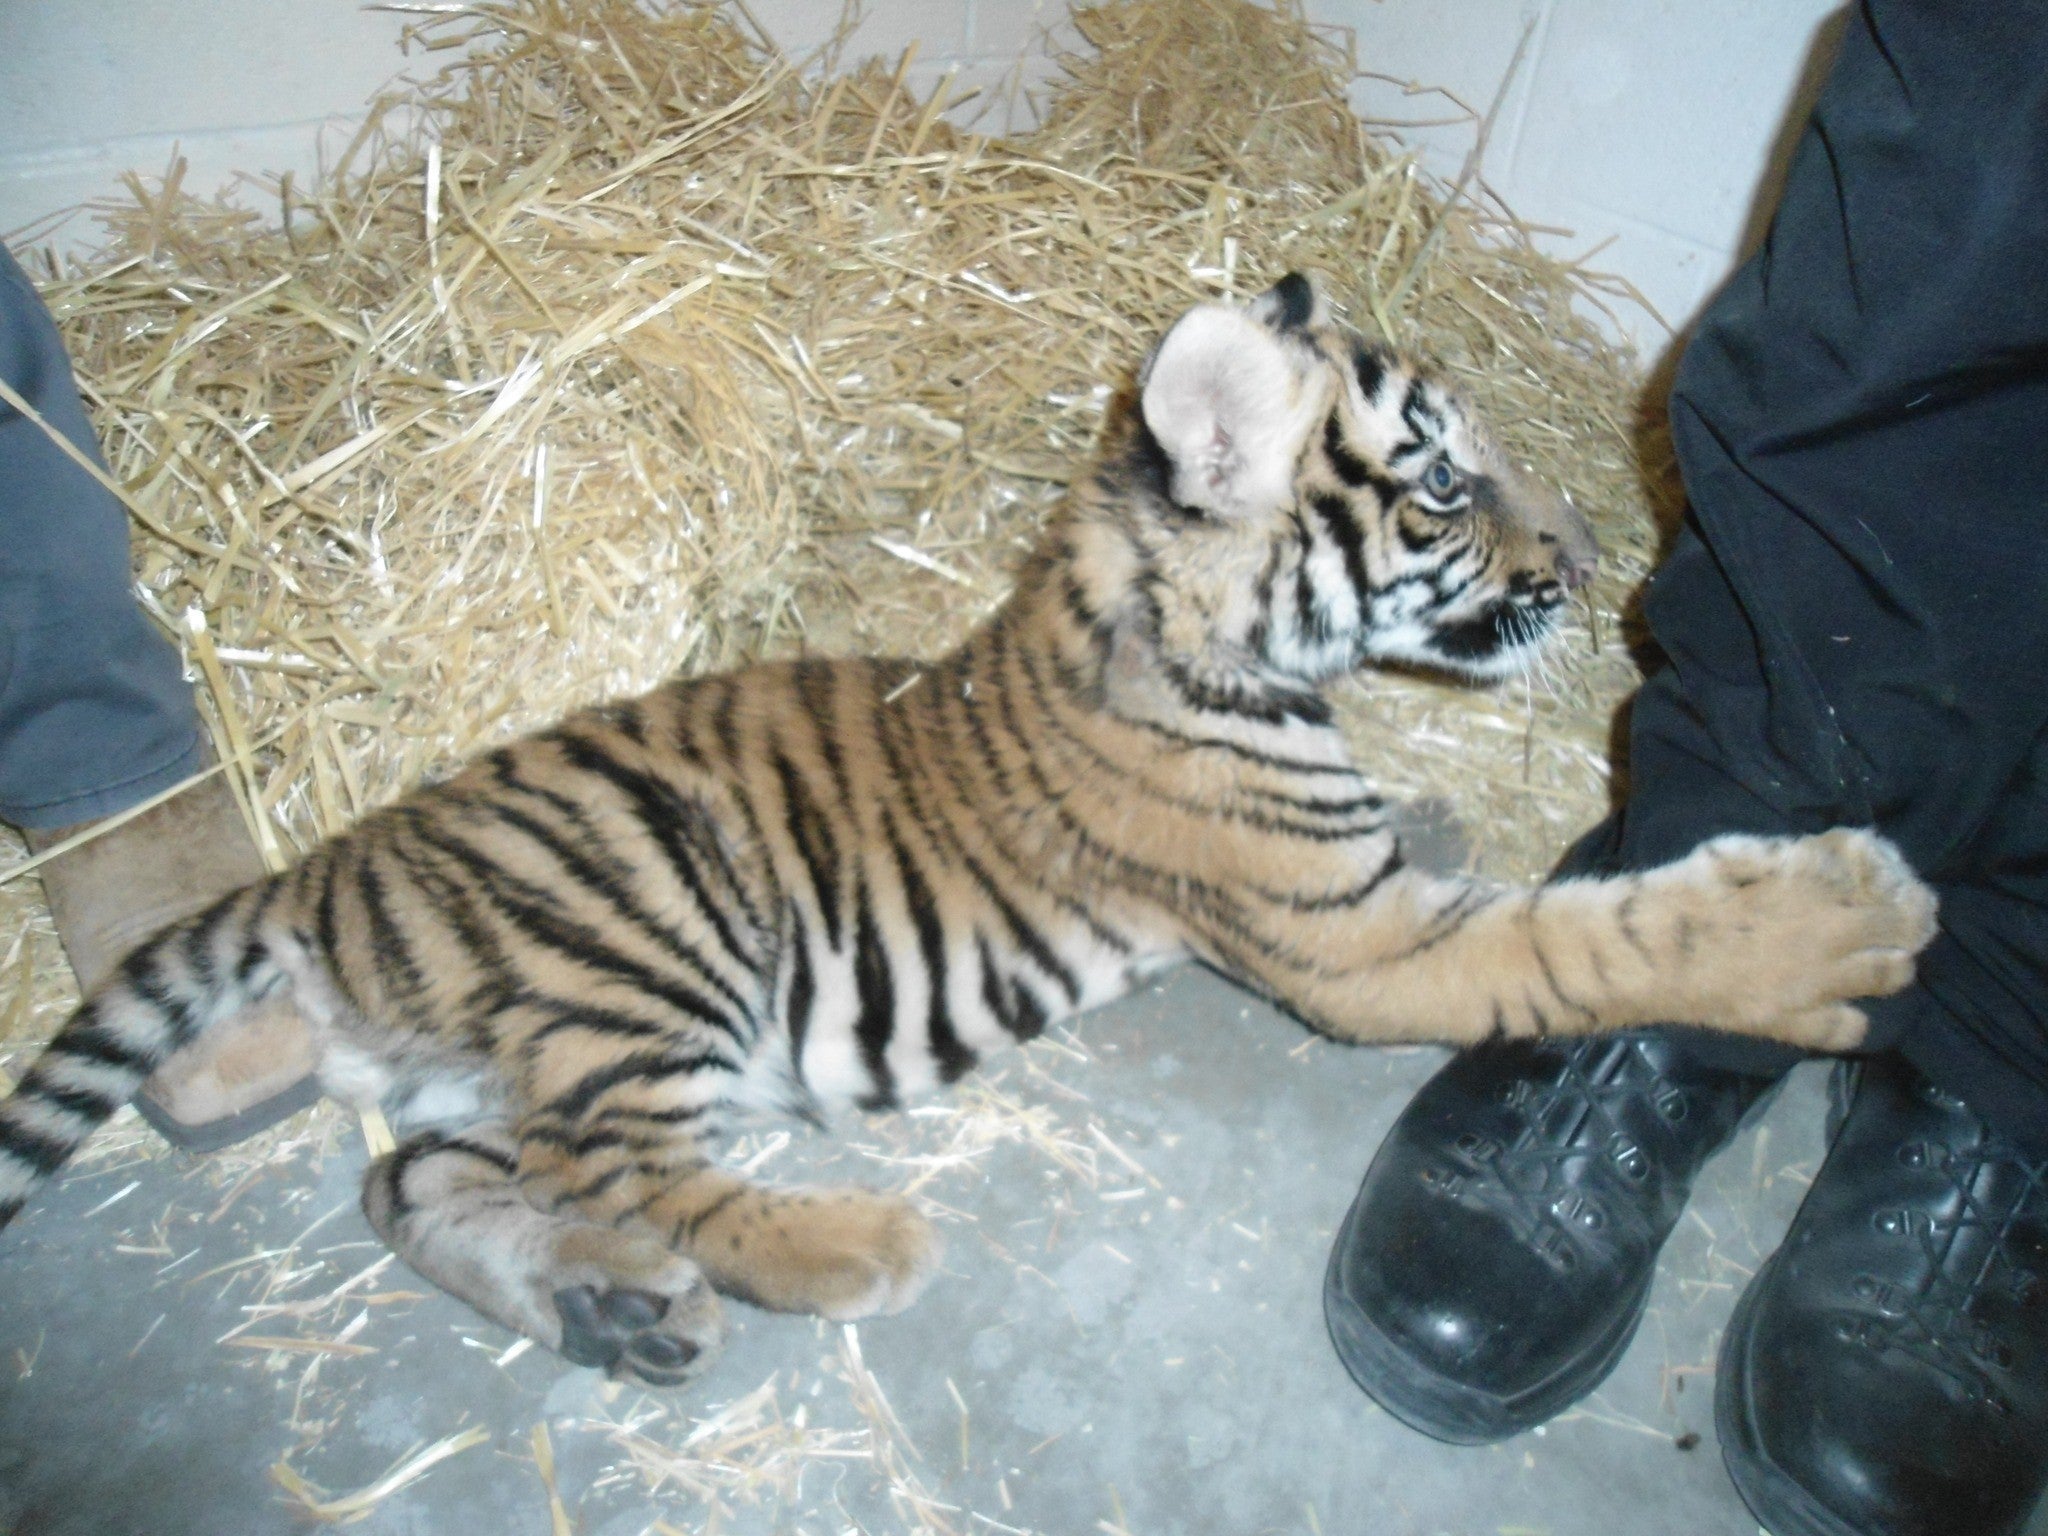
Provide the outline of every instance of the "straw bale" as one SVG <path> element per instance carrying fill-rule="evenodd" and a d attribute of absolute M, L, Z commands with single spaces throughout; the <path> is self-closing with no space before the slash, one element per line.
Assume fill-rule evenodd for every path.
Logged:
<path fill-rule="evenodd" d="M 1191 302 L 1254 293 L 1291 267 L 1312 271 L 1357 325 L 1434 356 L 1497 424 L 1510 449 L 1589 513 L 1608 555 L 1578 625 L 1527 684 L 1491 691 L 1377 673 L 1341 690 L 1344 727 L 1390 791 L 1448 801 L 1489 872 L 1528 878 L 1606 808 L 1610 715 L 1636 676 L 1619 642 L 1619 605 L 1645 574 L 1653 537 L 1631 436 L 1639 377 L 1596 320 L 1621 289 L 1543 254 L 1475 177 L 1445 188 L 1347 104 L 1359 67 L 1346 36 L 1309 26 L 1292 0 L 1117 0 L 1078 11 L 1034 128 L 994 137 L 956 127 L 950 98 L 905 85 L 905 61 L 794 69 L 732 8 L 684 0 L 497 0 L 422 19 L 414 42 L 441 72 L 378 103 L 369 127 L 317 186 L 276 186 L 277 219 L 139 180 L 105 216 L 105 252 L 42 277 L 134 520 L 137 590 L 189 661 L 215 741 L 277 861 L 480 748 L 602 695 L 800 647 L 936 654 L 999 600 L 1015 560 L 1158 330 Z M 1102 1199 L 1158 1186 L 1072 1096 L 1039 1104 L 1052 1043 L 1022 1057 L 1029 1094 L 987 1080 L 940 1113 L 889 1120 L 866 1155 L 932 1193 L 1002 1143 L 1024 1147 Z M 767 1392 L 712 1417 L 751 1448 L 721 1463 L 620 1428 L 616 1448 L 646 1476 L 712 1498 L 786 1484 L 808 1458 L 861 1453 L 900 1490 L 904 1524 L 945 1528 L 945 1516 L 892 1453 L 887 1407 L 848 1334 L 838 1372 L 872 1422 L 860 1442 L 804 1434 Z M 0 842 L 0 1071 L 60 1022 L 71 984 L 17 842 Z M 334 1146 L 335 1119 L 316 1116 L 219 1162 L 225 1207 L 265 1160 Z M 297 1290 L 266 1282 L 261 1335 L 358 1303 L 353 1289 L 301 1308 Z M 131 1129 L 95 1143 L 99 1158 L 140 1156 L 150 1139 Z"/>

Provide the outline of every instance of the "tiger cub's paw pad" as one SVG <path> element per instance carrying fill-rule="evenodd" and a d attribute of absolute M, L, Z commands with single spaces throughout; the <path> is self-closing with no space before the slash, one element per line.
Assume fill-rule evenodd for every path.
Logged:
<path fill-rule="evenodd" d="M 599 1290 L 588 1284 L 562 1287 L 552 1297 L 561 1325 L 560 1354 L 574 1364 L 605 1369 L 609 1374 L 658 1386 L 677 1384 L 687 1379 L 705 1346 L 695 1339 L 661 1331 L 659 1326 L 670 1313 L 670 1298 L 632 1289 Z"/>
<path fill-rule="evenodd" d="M 559 1326 L 558 1352 L 575 1364 L 600 1367 L 613 1377 L 658 1386 L 674 1386 L 696 1374 L 715 1352 L 724 1335 L 722 1308 L 698 1267 L 650 1240 L 602 1228 L 578 1226 L 567 1228 L 557 1236 L 551 1302 Z"/>

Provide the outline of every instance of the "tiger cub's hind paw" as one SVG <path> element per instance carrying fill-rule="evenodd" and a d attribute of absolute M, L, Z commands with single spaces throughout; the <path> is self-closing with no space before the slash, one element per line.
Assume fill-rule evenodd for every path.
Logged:
<path fill-rule="evenodd" d="M 919 1296 L 936 1268 L 943 1245 L 930 1223 L 908 1199 L 859 1189 L 763 1193 L 751 1210 L 737 1211 L 701 1235 L 693 1252 L 719 1289 L 773 1310 L 814 1314 L 837 1322 L 901 1312 Z"/>
<path fill-rule="evenodd" d="M 363 1209 L 373 1229 L 414 1269 L 481 1313 L 578 1364 L 600 1366 L 616 1376 L 665 1387 L 681 1382 L 706 1364 L 723 1338 L 722 1306 L 698 1265 L 649 1236 L 543 1212 L 527 1202 L 513 1179 L 514 1149 L 509 1137 L 490 1127 L 478 1127 L 456 1138 L 426 1132 L 374 1163 L 365 1175 Z"/>
<path fill-rule="evenodd" d="M 615 1376 L 635 1378 L 650 1385 L 674 1385 L 686 1380 L 704 1347 L 694 1338 L 661 1330 L 672 1304 L 667 1296 L 636 1289 L 616 1288 L 600 1292 L 593 1285 L 584 1284 L 559 1288 L 552 1297 L 561 1324 L 560 1354 L 574 1364 L 603 1368 Z"/>
<path fill-rule="evenodd" d="M 574 1364 L 601 1368 L 614 1378 L 660 1387 L 677 1385 L 697 1374 L 723 1340 L 722 1307 L 696 1265 L 647 1238 L 580 1224 L 565 1224 L 554 1242 L 554 1260 L 543 1283 L 549 1284 L 558 1337 L 556 1351 Z"/>

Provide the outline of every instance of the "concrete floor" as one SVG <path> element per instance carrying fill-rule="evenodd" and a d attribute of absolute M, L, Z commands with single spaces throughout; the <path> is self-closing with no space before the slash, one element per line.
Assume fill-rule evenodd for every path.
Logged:
<path fill-rule="evenodd" d="M 499 1363 L 510 1338 L 390 1264 L 322 1302 L 380 1255 L 353 1205 L 361 1142 L 350 1127 L 337 1154 L 267 1165 L 229 1201 L 205 1160 L 177 1157 L 75 1175 L 18 1223 L 0 1264 L 0 1529 L 16 1536 L 227 1536 L 302 1528 L 274 1464 L 337 1496 L 370 1486 L 411 1451 L 471 1429 L 489 1434 L 368 1507 L 363 1533 L 631 1536 L 644 1532 L 968 1533 L 1369 1533 L 1373 1536 L 1748 1536 L 1757 1528 L 1724 1478 L 1713 1434 L 1710 1369 L 1719 1332 L 1739 1288 L 1789 1220 L 1819 1153 L 1824 1073 L 1810 1066 L 1714 1166 L 1664 1257 L 1650 1318 L 1619 1370 L 1595 1398 L 1546 1428 L 1496 1448 L 1454 1450 L 1407 1431 L 1357 1392 L 1326 1345 L 1319 1303 L 1326 1247 L 1381 1134 L 1442 1054 L 1348 1049 L 1311 1037 L 1211 976 L 1187 968 L 1055 1041 L 1011 1057 L 958 1107 L 847 1126 L 847 1138 L 749 1136 L 773 1177 L 849 1177 L 900 1186 L 921 1174 L 950 1237 L 945 1271 L 911 1312 L 846 1330 L 735 1309 L 727 1352 L 691 1390 L 666 1396 L 620 1391 L 535 1349 Z M 285 1342 L 221 1345 L 263 1286 L 302 1311 L 263 1315 L 242 1335 Z M 536 1454 L 538 1425 L 554 1464 L 553 1495 Z"/>

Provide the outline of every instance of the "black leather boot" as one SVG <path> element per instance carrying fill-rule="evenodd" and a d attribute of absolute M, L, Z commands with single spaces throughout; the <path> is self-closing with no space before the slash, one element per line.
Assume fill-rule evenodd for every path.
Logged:
<path fill-rule="evenodd" d="M 1490 1047 L 1455 1058 L 1418 1094 L 1386 1139 L 1337 1238 L 1325 1284 L 1325 1311 L 1336 1351 L 1361 1387 L 1397 1418 L 1438 1439 L 1464 1445 L 1502 1439 L 1542 1423 L 1597 1386 L 1623 1353 L 1643 1314 L 1659 1250 L 1685 1206 L 1696 1172 L 1775 1082 L 1707 1068 L 1688 1058 L 1682 1035 L 1651 1032 L 1558 1045 Z"/>
<path fill-rule="evenodd" d="M 1841 1130 L 1784 1243 L 1744 1294 L 1725 1336 L 1716 1383 L 1717 1427 L 1729 1472 L 1756 1516 L 1777 1536 L 2010 1536 L 2021 1529 L 2048 1479 L 2048 1159 L 2029 1158 L 1993 1134 L 1968 1108 L 1893 1059 L 1867 1064 Z"/>

